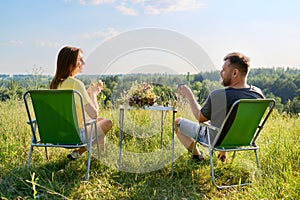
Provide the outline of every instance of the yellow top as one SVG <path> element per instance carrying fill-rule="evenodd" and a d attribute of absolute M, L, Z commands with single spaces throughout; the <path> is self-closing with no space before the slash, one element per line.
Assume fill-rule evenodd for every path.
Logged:
<path fill-rule="evenodd" d="M 83 102 L 84 106 L 89 103 L 91 103 L 91 100 L 87 92 L 83 83 L 79 80 L 73 77 L 68 77 L 67 79 L 63 81 L 61 85 L 58 86 L 58 89 L 62 90 L 65 89 L 77 90 L 82 96 L 83 98 Z M 78 124 L 79 128 L 83 128 L 83 119 L 82 114 L 80 108 L 81 108 L 80 101 L 78 96 L 75 96 L 76 111 L 78 120 Z"/>

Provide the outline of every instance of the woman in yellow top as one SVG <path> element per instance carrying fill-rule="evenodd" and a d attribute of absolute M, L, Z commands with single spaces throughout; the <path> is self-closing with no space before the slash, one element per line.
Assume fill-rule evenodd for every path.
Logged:
<path fill-rule="evenodd" d="M 50 85 L 50 89 L 72 89 L 76 90 L 80 92 L 83 98 L 84 109 L 87 114 L 90 118 L 97 118 L 97 130 L 99 134 L 99 141 L 101 150 L 104 151 L 105 140 L 105 136 L 107 132 L 111 129 L 112 125 L 112 121 L 106 118 L 98 116 L 98 109 L 97 96 L 103 88 L 103 83 L 104 82 L 100 81 L 96 84 L 90 84 L 87 90 L 83 83 L 74 76 L 83 71 L 83 66 L 85 63 L 83 59 L 83 53 L 81 49 L 73 47 L 66 46 L 60 50 L 57 60 L 57 66 L 55 75 Z M 70 160 L 74 160 L 80 157 L 88 149 L 84 148 L 80 148 L 72 152 L 67 156 Z M 78 118 L 79 126 L 83 126 L 83 118 Z M 84 134 L 79 136 L 81 136 L 81 140 L 86 140 Z"/>

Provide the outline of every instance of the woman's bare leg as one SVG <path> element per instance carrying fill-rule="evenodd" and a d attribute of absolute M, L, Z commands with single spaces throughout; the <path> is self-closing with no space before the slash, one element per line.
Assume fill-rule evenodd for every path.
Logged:
<path fill-rule="evenodd" d="M 109 119 L 101 117 L 100 116 L 97 120 L 97 130 L 99 142 L 100 149 L 101 153 L 104 153 L 105 149 L 105 137 L 107 133 L 112 127 L 112 121 Z M 83 147 L 76 150 L 80 155 L 87 151 L 87 148 Z M 88 134 L 90 130 L 90 126 L 88 129 Z M 95 132 L 93 134 L 95 137 Z M 88 138 L 89 140 L 89 135 Z"/>

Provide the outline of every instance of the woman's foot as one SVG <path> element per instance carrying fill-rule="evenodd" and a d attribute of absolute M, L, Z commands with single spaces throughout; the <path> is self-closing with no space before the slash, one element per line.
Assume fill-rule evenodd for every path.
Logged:
<path fill-rule="evenodd" d="M 69 154 L 68 153 L 67 158 L 73 161 L 79 158 L 81 158 L 83 153 L 87 151 L 88 150 L 84 147 L 82 147 L 73 151 Z"/>
<path fill-rule="evenodd" d="M 82 157 L 82 155 L 76 150 L 73 151 L 69 154 L 67 156 L 68 159 L 73 161 L 77 159 Z"/>

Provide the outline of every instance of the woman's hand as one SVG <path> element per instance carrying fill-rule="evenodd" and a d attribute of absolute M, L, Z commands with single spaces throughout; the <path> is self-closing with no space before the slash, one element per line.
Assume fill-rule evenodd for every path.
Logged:
<path fill-rule="evenodd" d="M 97 84 L 100 89 L 100 91 L 102 91 L 104 86 L 104 82 L 101 80 L 99 80 Z"/>
<path fill-rule="evenodd" d="M 92 82 L 89 86 L 87 90 L 88 92 L 89 93 L 94 95 L 98 95 L 103 89 L 104 83 L 103 84 L 102 80 L 100 80 L 96 83 Z"/>

